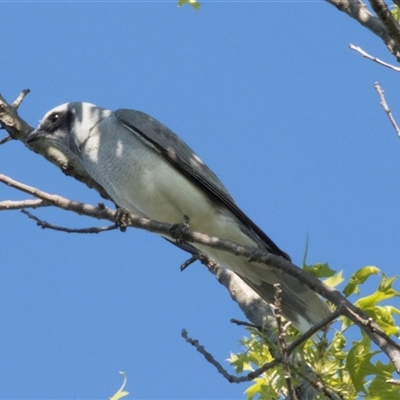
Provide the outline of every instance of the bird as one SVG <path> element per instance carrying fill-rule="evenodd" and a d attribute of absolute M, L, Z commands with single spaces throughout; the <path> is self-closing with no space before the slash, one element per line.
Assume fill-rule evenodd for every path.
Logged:
<path fill-rule="evenodd" d="M 139 216 L 174 225 L 188 224 L 191 229 L 211 236 L 233 241 L 242 245 L 259 248 L 290 261 L 290 257 L 275 244 L 238 206 L 224 185 L 195 152 L 178 136 L 163 124 L 141 111 L 122 109 L 114 111 L 84 102 L 69 102 L 56 107 L 46 113 L 36 129 L 25 138 L 27 146 L 33 146 L 39 142 L 44 143 L 85 172 L 102 187 L 117 206 Z M 217 249 L 198 244 L 192 244 L 196 249 L 214 260 L 223 267 L 234 272 L 240 277 L 268 303 L 274 304 L 274 284 L 279 283 L 282 290 L 281 301 L 282 313 L 300 332 L 304 332 L 328 316 L 331 310 L 326 302 L 313 291 L 291 276 L 274 267 L 257 262 Z"/>

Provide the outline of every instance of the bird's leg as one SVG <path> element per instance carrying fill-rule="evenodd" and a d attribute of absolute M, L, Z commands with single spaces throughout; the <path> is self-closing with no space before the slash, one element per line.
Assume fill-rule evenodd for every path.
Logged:
<path fill-rule="evenodd" d="M 256 262 L 260 261 L 261 257 L 264 256 L 267 251 L 264 246 L 258 245 L 257 248 L 255 248 L 247 259 L 247 261 L 252 262 Z"/>
<path fill-rule="evenodd" d="M 180 244 L 184 242 L 183 237 L 184 233 L 189 229 L 189 224 L 190 218 L 186 215 L 184 215 L 184 218 L 185 222 L 172 225 L 171 230 L 170 228 L 171 237 L 176 240 L 177 243 Z"/>
<path fill-rule="evenodd" d="M 121 232 L 125 232 L 128 225 L 129 226 L 131 222 L 130 214 L 131 215 L 130 211 L 127 209 L 118 207 L 116 211 L 115 217 L 114 217 L 116 225 L 118 226 Z"/>

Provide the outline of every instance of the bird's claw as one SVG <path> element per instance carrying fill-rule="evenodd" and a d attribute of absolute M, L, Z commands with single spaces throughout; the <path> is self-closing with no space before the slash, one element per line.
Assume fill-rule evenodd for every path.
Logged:
<path fill-rule="evenodd" d="M 265 255 L 265 249 L 260 246 L 258 248 L 253 250 L 249 257 L 247 259 L 248 262 L 258 262 L 260 261 L 262 256 Z"/>
<path fill-rule="evenodd" d="M 114 219 L 116 224 L 119 228 L 121 232 L 125 232 L 127 227 L 128 226 L 129 226 L 131 222 L 130 211 L 125 208 L 118 208 L 116 211 Z"/>
<path fill-rule="evenodd" d="M 175 224 L 173 224 L 170 230 L 171 237 L 176 240 L 177 243 L 180 244 L 184 242 L 183 237 L 185 233 L 189 230 L 189 217 L 185 215 L 184 217 L 185 221 L 186 222 Z"/>

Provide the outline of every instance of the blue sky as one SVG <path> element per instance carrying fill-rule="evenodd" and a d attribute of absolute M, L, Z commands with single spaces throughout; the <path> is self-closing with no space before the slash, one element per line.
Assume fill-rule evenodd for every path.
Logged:
<path fill-rule="evenodd" d="M 364 265 L 376 265 L 391 277 L 399 272 L 399 256 L 400 143 L 380 105 L 372 83 L 380 81 L 395 116 L 400 121 L 397 96 L 400 84 L 396 73 L 364 59 L 347 47 L 350 42 L 383 59 L 393 62 L 383 44 L 366 30 L 325 2 L 204 2 L 199 13 L 189 7 L 177 8 L 173 2 L 0 3 L 2 38 L 0 93 L 12 102 L 22 88 L 32 89 L 19 111 L 30 124 L 35 126 L 47 110 L 67 101 L 88 101 L 109 109 L 134 108 L 154 116 L 180 135 L 219 176 L 242 209 L 296 262 L 300 264 L 309 238 L 308 262 L 329 262 L 332 268 L 344 271 L 345 278 Z M 117 371 L 127 372 L 130 398 L 241 399 L 247 386 L 227 383 L 179 334 L 184 327 L 223 363 L 232 351 L 239 351 L 238 341 L 247 332 L 229 323 L 230 318 L 245 319 L 222 286 L 198 263 L 182 273 L 178 269 L 188 256 L 153 234 L 136 230 L 95 235 L 72 235 L 41 229 L 19 212 L 0 212 L 0 398 L 106 398 L 116 391 L 123 380 Z M 46 191 L 92 204 L 100 201 L 97 193 L 67 177 L 41 157 L 27 150 L 19 141 L 0 146 L 0 173 Z M 57 210 L 35 210 L 35 214 L 49 222 L 70 227 L 98 226 L 97 222 Z M 0 185 L 0 200 L 27 198 L 22 194 Z M 372 291 L 379 280 L 375 278 L 366 287 Z"/>

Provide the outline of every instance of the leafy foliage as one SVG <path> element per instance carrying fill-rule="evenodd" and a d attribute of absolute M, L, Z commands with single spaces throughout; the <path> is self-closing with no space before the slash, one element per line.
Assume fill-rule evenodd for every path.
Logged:
<path fill-rule="evenodd" d="M 400 386 L 391 383 L 395 369 L 390 360 L 386 363 L 385 355 L 379 349 L 375 348 L 369 337 L 355 327 L 351 321 L 344 317 L 340 317 L 340 322 L 327 332 L 322 332 L 300 345 L 290 356 L 290 366 L 293 383 L 297 384 L 299 380 L 310 382 L 314 399 L 338 398 L 351 399 L 365 398 L 371 400 L 400 398 Z M 380 304 L 385 300 L 390 300 L 400 295 L 393 287 L 396 277 L 388 277 L 383 274 L 375 292 L 358 299 L 355 304 L 366 312 L 389 335 L 400 336 L 400 329 L 396 324 L 394 316 L 400 314 L 400 310 L 392 306 Z M 238 374 L 254 370 L 273 360 L 273 354 L 281 354 L 276 340 L 274 341 L 256 329 L 249 328 L 250 336 L 243 338 L 240 342 L 244 349 L 243 353 L 231 354 L 229 361 Z M 252 385 L 245 392 L 248 400 L 257 399 L 283 399 L 288 395 L 282 366 L 278 365 L 254 380 Z M 342 291 L 347 296 L 358 295 L 363 284 L 373 275 L 380 274 L 380 270 L 374 266 L 367 266 L 354 273 Z M 331 270 L 327 264 L 318 264 L 309 266 L 304 263 L 303 268 L 317 277 L 328 277 L 325 281 L 333 287 L 343 282 L 342 273 Z M 301 335 L 290 326 L 286 333 L 287 343 L 294 340 Z M 349 330 L 355 339 L 348 343 Z"/>

